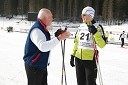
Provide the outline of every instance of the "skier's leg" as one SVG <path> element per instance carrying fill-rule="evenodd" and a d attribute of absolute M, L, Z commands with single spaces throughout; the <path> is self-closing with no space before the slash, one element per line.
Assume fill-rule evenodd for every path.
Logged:
<path fill-rule="evenodd" d="M 123 47 L 124 41 L 123 37 L 122 39 L 121 37 L 121 47 Z"/>
<path fill-rule="evenodd" d="M 122 48 L 124 44 L 124 37 L 122 40 Z"/>
<path fill-rule="evenodd" d="M 85 61 L 86 66 L 85 64 L 86 77 L 87 81 L 87 85 L 96 85 L 97 71 L 96 63 L 93 59 L 93 61 Z"/>
<path fill-rule="evenodd" d="M 76 72 L 77 81 L 77 85 L 86 85 L 86 80 L 85 75 L 86 77 L 85 73 L 85 70 L 83 64 L 82 66 L 82 61 L 80 59 L 76 58 L 75 58 Z"/>

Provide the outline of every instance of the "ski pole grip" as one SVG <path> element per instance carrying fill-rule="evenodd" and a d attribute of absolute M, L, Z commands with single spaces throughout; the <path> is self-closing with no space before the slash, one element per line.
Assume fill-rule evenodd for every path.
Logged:
<path fill-rule="evenodd" d="M 64 30 L 61 30 L 61 34 L 65 32 L 67 29 L 67 25 Z"/>

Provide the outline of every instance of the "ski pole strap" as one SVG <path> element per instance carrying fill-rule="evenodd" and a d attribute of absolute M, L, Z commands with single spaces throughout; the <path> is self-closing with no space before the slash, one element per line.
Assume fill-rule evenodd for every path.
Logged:
<path fill-rule="evenodd" d="M 96 61 L 98 62 L 98 53 L 99 53 L 96 47 L 96 44 L 94 42 L 94 56 Z"/>
<path fill-rule="evenodd" d="M 102 25 L 99 24 L 99 25 L 101 28 L 103 35 L 105 36 L 104 30 L 102 26 Z"/>

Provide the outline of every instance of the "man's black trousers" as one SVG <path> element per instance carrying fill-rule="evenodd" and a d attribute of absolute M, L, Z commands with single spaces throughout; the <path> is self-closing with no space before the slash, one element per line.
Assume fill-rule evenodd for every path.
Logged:
<path fill-rule="evenodd" d="M 25 68 L 27 76 L 28 81 L 28 85 L 47 85 L 47 69 L 42 69 L 33 67 L 26 64 L 25 63 Z"/>

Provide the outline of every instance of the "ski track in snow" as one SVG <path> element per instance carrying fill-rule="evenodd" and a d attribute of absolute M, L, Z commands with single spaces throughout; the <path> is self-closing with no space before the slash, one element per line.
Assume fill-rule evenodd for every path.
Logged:
<path fill-rule="evenodd" d="M 0 75 L 0 85 L 27 85 L 27 81 L 26 74 L 24 68 L 23 56 L 24 46 L 27 35 L 27 33 L 21 33 L 15 32 L 7 33 L 7 31 L 0 30 L 0 53 L 1 53 L 0 60 L 0 68 L 1 66 Z M 128 65 L 127 60 L 128 62 L 128 57 L 127 55 L 128 49 L 120 48 L 120 45 L 116 45 L 108 44 L 102 49 L 98 48 L 100 52 L 99 55 L 99 60 L 102 76 L 104 85 L 128 85 L 128 80 L 127 82 L 128 74 Z M 48 85 L 61 85 L 62 59 L 61 45 L 59 43 L 51 52 L 50 62 L 50 66 L 48 66 Z M 76 82 L 75 68 L 70 66 L 70 56 L 73 44 L 73 39 L 67 39 L 66 41 L 65 60 L 65 65 L 67 80 L 67 84 L 70 85 L 77 85 Z M 97 84 L 99 85 L 99 82 L 97 77 Z"/>

